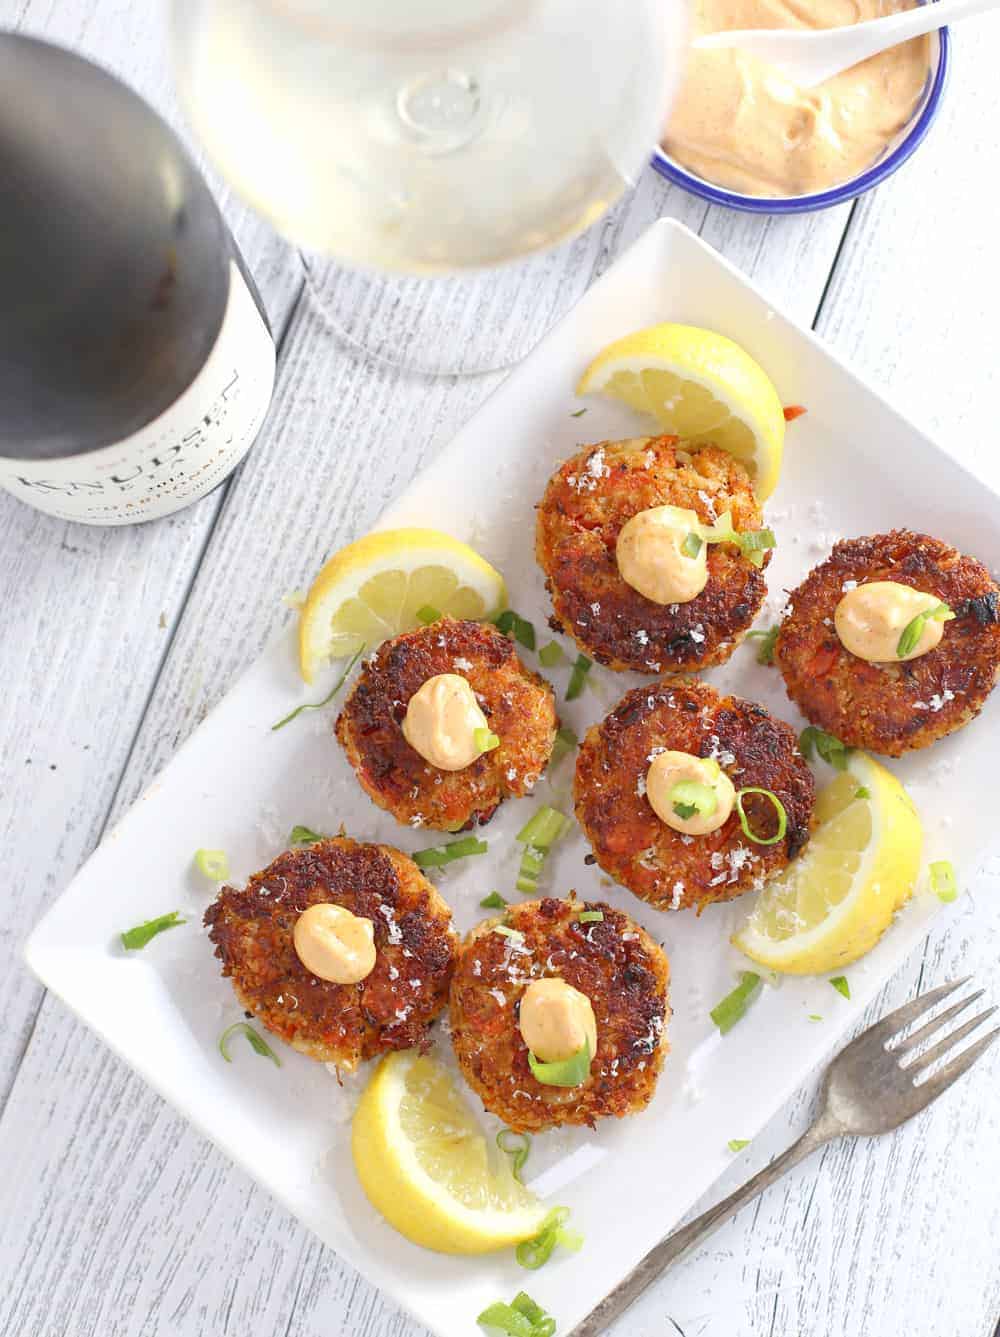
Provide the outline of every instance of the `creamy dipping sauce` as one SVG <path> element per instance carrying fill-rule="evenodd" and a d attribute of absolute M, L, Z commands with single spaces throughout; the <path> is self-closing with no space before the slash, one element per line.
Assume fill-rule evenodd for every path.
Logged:
<path fill-rule="evenodd" d="M 370 919 L 357 916 L 344 907 L 331 903 L 318 903 L 308 907 L 298 918 L 293 929 L 293 943 L 295 951 L 305 968 L 318 978 L 339 984 L 359 983 L 371 973 L 375 964 L 374 925 Z"/>
<path fill-rule="evenodd" d="M 484 752 L 480 740 L 488 731 L 488 722 L 469 683 L 461 675 L 445 673 L 427 679 L 410 699 L 402 725 L 402 732 L 408 743 L 431 765 L 444 771 L 458 771 L 473 763 Z"/>
<path fill-rule="evenodd" d="M 700 524 L 697 514 L 692 510 L 667 505 L 643 510 L 628 520 L 621 530 L 616 547 L 616 559 L 621 576 L 628 585 L 649 600 L 661 606 L 692 601 L 704 590 L 708 580 L 707 547 L 699 538 Z M 692 556 L 684 552 L 684 545 L 692 536 L 698 547 Z"/>
<path fill-rule="evenodd" d="M 775 198 L 816 193 L 844 183 L 873 165 L 913 115 L 930 71 L 930 39 L 926 35 L 890 49 L 811 89 L 801 89 L 774 68 L 737 49 L 690 51 L 686 75 L 666 128 L 662 147 L 683 167 L 708 181 L 746 195 Z M 916 0 L 693 0 L 693 36 L 734 29 L 840 27 L 911 9 Z"/>
<path fill-rule="evenodd" d="M 912 660 L 926 654 L 940 643 L 944 632 L 944 617 L 926 616 L 911 647 L 900 655 L 900 639 L 905 629 L 916 617 L 945 609 L 938 597 L 893 581 L 877 581 L 857 586 L 845 593 L 835 609 L 834 622 L 838 637 L 846 650 L 867 662 L 882 663 Z"/>
<path fill-rule="evenodd" d="M 519 1012 L 519 1028 L 525 1043 L 538 1060 L 545 1062 L 560 1062 L 570 1058 L 581 1050 L 588 1042 L 592 1059 L 597 1049 L 596 1021 L 590 998 L 559 978 L 545 978 L 530 982 L 522 997 Z"/>
<path fill-rule="evenodd" d="M 732 813 L 735 802 L 735 786 L 716 761 L 710 758 L 700 758 L 684 752 L 667 750 L 654 756 L 646 776 L 646 796 L 656 815 L 670 828 L 686 835 L 703 836 L 721 828 Z"/>

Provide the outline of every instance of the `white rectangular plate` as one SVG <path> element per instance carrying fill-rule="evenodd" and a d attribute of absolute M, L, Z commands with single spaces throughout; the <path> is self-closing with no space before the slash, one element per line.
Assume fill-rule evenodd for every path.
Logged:
<path fill-rule="evenodd" d="M 198 924 L 212 892 L 191 870 L 192 851 L 202 846 L 227 849 L 235 882 L 271 860 L 296 822 L 416 849 L 435 842 L 429 833 L 399 828 L 363 796 L 330 733 L 336 706 L 272 733 L 268 727 L 303 698 L 290 634 L 280 638 L 241 679 L 82 869 L 27 944 L 33 970 L 159 1092 L 329 1245 L 441 1337 L 469 1337 L 481 1308 L 526 1286 L 567 1331 L 631 1268 L 732 1162 L 727 1140 L 752 1137 L 835 1044 L 899 963 L 921 941 L 938 903 L 925 892 L 913 899 L 876 951 L 848 971 L 853 999 L 845 1002 L 825 980 L 788 980 L 766 991 L 744 1023 L 720 1040 L 708 1011 L 731 987 L 742 960 L 727 941 L 745 906 L 713 906 L 701 916 L 652 912 L 623 890 L 602 887 L 579 833 L 560 847 L 547 874 L 552 893 L 611 898 L 642 921 L 667 948 L 673 967 L 671 1049 L 654 1103 L 638 1118 L 535 1139 L 530 1169 L 544 1197 L 570 1206 L 586 1247 L 529 1276 L 507 1255 L 467 1261 L 427 1253 L 399 1238 L 366 1204 L 351 1169 L 346 1120 L 351 1103 L 323 1067 L 283 1048 L 280 1072 L 240 1045 L 230 1066 L 221 1061 L 216 1044 L 223 1026 L 241 1015 Z M 659 222 L 592 288 L 572 313 L 512 375 L 379 523 L 438 526 L 472 543 L 506 575 L 514 607 L 544 629 L 547 601 L 533 557 L 533 506 L 554 466 L 581 443 L 636 434 L 639 425 L 626 410 L 594 402 L 580 418 L 571 388 L 587 361 L 609 340 L 665 319 L 707 326 L 733 337 L 765 366 L 785 402 L 805 404 L 809 412 L 790 429 L 782 484 L 766 511 L 780 543 L 768 574 L 770 621 L 793 585 L 841 538 L 906 526 L 940 535 L 996 568 L 1000 559 L 995 497 L 842 366 L 819 342 L 774 311 L 754 287 L 682 226 Z M 992 792 L 996 766 L 989 740 L 997 706 L 969 730 L 897 765 L 928 822 L 928 857 L 948 856 L 969 876 L 986 852 L 979 805 L 959 802 L 948 781 L 960 752 L 963 795 Z M 519 852 L 512 838 L 536 804 L 530 799 L 506 804 L 486 831 L 491 851 L 437 877 L 463 931 L 480 917 L 479 900 L 493 888 L 511 891 Z M 750 643 L 710 679 L 801 725 L 775 671 L 758 667 Z M 639 679 L 593 670 L 594 687 L 560 714 L 580 734 Z M 116 944 L 118 931 L 177 907 L 193 920 L 128 958 Z M 552 674 L 561 701 L 568 675 L 565 667 Z M 548 780 L 536 797 L 553 800 Z"/>

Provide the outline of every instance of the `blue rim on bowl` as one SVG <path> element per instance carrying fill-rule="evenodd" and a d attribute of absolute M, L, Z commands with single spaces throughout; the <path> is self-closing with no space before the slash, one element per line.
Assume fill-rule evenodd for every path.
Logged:
<path fill-rule="evenodd" d="M 659 147 L 654 154 L 652 164 L 656 171 L 677 186 L 712 203 L 738 211 L 775 215 L 787 215 L 819 210 L 847 202 L 875 187 L 898 169 L 915 151 L 926 136 L 938 112 L 948 73 L 950 52 L 950 35 L 946 26 L 937 31 L 937 60 L 929 79 L 921 107 L 898 143 L 868 170 L 829 190 L 801 196 L 772 198 L 745 195 L 714 185 L 682 168 Z"/>

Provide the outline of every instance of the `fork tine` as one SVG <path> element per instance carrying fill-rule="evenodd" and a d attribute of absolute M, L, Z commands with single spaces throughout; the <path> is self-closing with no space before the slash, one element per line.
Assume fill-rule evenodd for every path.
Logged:
<path fill-rule="evenodd" d="M 874 1037 L 885 1041 L 896 1035 L 907 1026 L 918 1019 L 939 1002 L 965 985 L 972 979 L 971 975 L 938 987 L 922 995 L 892 1012 L 875 1025 L 860 1038 L 868 1039 Z"/>
<path fill-rule="evenodd" d="M 923 1071 L 952 1049 L 959 1041 L 963 1039 L 997 1011 L 997 1007 L 993 1006 L 978 1014 L 917 1058 L 902 1069 L 910 1075 Z"/>
<path fill-rule="evenodd" d="M 906 1039 L 893 1047 L 892 1052 L 897 1055 L 904 1055 L 920 1045 L 924 1040 L 929 1038 L 939 1030 L 946 1023 L 959 1014 L 975 1001 L 983 996 L 985 990 L 981 989 L 959 1002 L 937 1016 Z"/>
<path fill-rule="evenodd" d="M 947 1089 L 979 1059 L 1000 1035 L 999 1026 L 965 1050 L 937 1074 L 922 1084 L 913 1086 L 914 1093 L 924 1098 L 922 1108 L 929 1104 Z"/>

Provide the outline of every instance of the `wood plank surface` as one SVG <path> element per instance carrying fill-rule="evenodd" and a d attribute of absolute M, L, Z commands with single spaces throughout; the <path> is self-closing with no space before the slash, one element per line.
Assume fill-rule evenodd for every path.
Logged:
<path fill-rule="evenodd" d="M 2 817 L 16 907 L 0 929 L 5 960 L 0 1067 L 11 1093 L 0 1123 L 0 1261 L 1 1337 L 333 1337 L 417 1337 L 418 1330 L 192 1131 L 51 997 L 42 1002 L 15 957 L 21 937 L 111 821 L 124 811 L 286 616 L 279 595 L 302 585 L 326 553 L 362 531 L 474 409 L 497 378 L 437 382 L 361 364 L 342 350 L 308 297 L 295 308 L 285 343 L 275 404 L 260 441 L 229 489 L 164 523 L 108 533 L 53 523 L 13 504 L 1 511 L 3 607 L 14 610 L 1 650 L 4 756 L 13 797 Z M 991 1337 L 1000 1305 L 995 1249 L 1000 1136 L 995 1065 L 894 1138 L 833 1147 L 745 1212 L 655 1288 L 616 1330 L 623 1337 L 661 1337 L 679 1324 L 686 1337 Z M 830 285 L 849 209 L 802 219 L 761 220 L 708 209 L 647 173 L 635 194 L 549 268 L 548 282 L 588 285 L 656 216 L 680 216 L 807 325 L 819 311 L 821 332 L 945 437 L 989 464 L 989 389 L 994 381 L 989 298 L 998 288 L 991 219 L 967 220 L 956 207 L 980 158 L 976 129 L 1000 112 L 985 42 L 964 44 L 952 92 L 975 86 L 979 101 L 953 96 L 943 122 L 908 169 L 856 209 Z M 154 22 L 138 5 L 78 0 L 0 6 L 0 16 L 100 54 L 163 107 L 168 99 Z M 996 971 L 1000 931 L 986 874 L 885 993 L 885 1007 L 962 970 Z M 299 286 L 295 257 L 229 199 L 225 209 L 274 310 L 288 312 Z M 811 1095 L 806 1089 L 733 1166 L 719 1195 L 764 1163 L 803 1126 Z"/>

